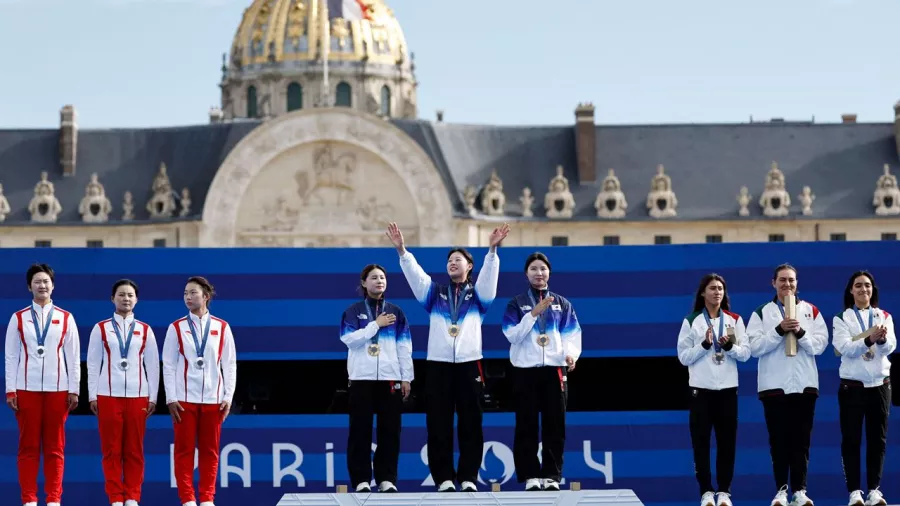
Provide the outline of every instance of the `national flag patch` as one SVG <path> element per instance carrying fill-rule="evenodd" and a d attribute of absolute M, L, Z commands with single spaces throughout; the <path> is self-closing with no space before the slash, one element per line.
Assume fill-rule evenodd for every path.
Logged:
<path fill-rule="evenodd" d="M 218 335 L 219 331 L 217 330 L 213 330 L 209 333 L 212 335 Z"/>

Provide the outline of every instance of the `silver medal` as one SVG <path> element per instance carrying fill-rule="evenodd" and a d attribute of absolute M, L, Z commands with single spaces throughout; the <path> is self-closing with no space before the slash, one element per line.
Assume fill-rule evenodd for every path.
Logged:
<path fill-rule="evenodd" d="M 203 358 L 201 357 L 199 358 L 198 358 L 196 362 L 196 366 L 201 369 L 204 368 L 205 362 Z"/>
<path fill-rule="evenodd" d="M 128 360 L 124 358 L 120 360 L 119 364 L 119 368 L 123 371 L 127 371 L 129 367 L 129 365 Z"/>
<path fill-rule="evenodd" d="M 45 347 L 42 345 L 38 345 L 36 351 L 38 356 L 42 358 L 45 353 Z"/>

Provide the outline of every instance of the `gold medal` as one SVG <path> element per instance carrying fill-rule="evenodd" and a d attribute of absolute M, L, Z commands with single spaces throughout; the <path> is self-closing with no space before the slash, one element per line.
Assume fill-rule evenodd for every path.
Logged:
<path fill-rule="evenodd" d="M 454 338 L 458 336 L 459 334 L 459 326 L 455 324 L 451 324 L 449 328 L 449 335 Z"/>
<path fill-rule="evenodd" d="M 549 342 L 549 338 L 547 334 L 540 334 L 537 339 L 537 344 L 542 347 L 543 347 L 547 346 Z"/>
<path fill-rule="evenodd" d="M 369 355 L 375 357 L 379 355 L 380 353 L 380 345 L 377 343 L 373 343 L 369 345 L 367 350 Z"/>

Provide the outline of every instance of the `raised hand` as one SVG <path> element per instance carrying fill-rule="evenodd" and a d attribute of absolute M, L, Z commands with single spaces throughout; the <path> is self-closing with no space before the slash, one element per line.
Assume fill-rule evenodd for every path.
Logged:
<path fill-rule="evenodd" d="M 383 313 L 376 318 L 376 322 L 380 328 L 393 324 L 396 320 L 396 315 L 389 313 Z"/>
<path fill-rule="evenodd" d="M 536 317 L 543 313 L 549 306 L 553 302 L 554 298 L 551 296 L 542 300 L 532 309 L 531 313 L 533 317 Z"/>
<path fill-rule="evenodd" d="M 400 255 L 403 255 L 405 252 L 405 248 L 404 239 L 401 231 L 396 223 L 392 222 L 388 225 L 388 230 L 386 231 L 386 235 L 397 250 Z"/>
<path fill-rule="evenodd" d="M 489 243 L 491 250 L 494 250 L 507 236 L 509 234 L 510 228 L 509 224 L 505 224 L 500 227 L 494 229 L 489 238 Z"/>

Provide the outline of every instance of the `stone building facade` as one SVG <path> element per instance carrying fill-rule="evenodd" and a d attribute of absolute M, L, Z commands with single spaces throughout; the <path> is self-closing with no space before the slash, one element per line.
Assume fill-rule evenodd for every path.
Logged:
<path fill-rule="evenodd" d="M 418 117 L 415 66 L 398 21 L 383 0 L 367 0 L 369 19 L 349 22 L 329 15 L 326 0 L 255 0 L 245 11 L 228 56 L 223 57 L 222 105 L 210 111 L 208 124 L 158 129 L 80 130 L 75 106 L 62 107 L 59 130 L 0 130 L 0 247 L 352 247 L 385 245 L 383 231 L 390 220 L 401 224 L 411 244 L 481 246 L 500 221 L 514 224 L 507 245 L 608 245 L 762 241 L 895 240 L 900 232 L 900 190 L 895 172 L 900 150 L 900 103 L 894 106 L 894 123 L 859 123 L 851 113 L 832 123 L 773 121 L 729 124 L 606 125 L 590 103 L 576 105 L 572 124 L 553 127 L 462 125 Z"/>

